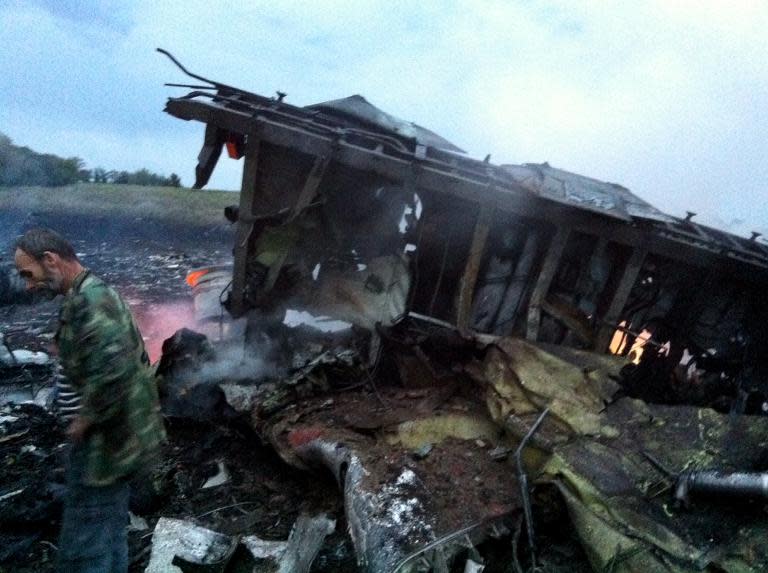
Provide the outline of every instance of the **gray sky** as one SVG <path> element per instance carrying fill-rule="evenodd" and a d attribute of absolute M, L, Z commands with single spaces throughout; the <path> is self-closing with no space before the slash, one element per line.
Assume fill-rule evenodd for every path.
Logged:
<path fill-rule="evenodd" d="M 182 122 L 162 112 L 166 96 L 185 93 L 162 85 L 188 79 L 153 49 L 164 46 L 196 73 L 266 95 L 285 90 L 291 103 L 305 105 L 359 93 L 385 111 L 428 127 L 480 158 L 491 152 L 493 163 L 548 162 L 554 166 L 623 185 L 663 210 L 681 216 L 687 208 L 700 213 L 698 220 L 745 235 L 754 229 L 768 234 L 768 1 L 661 0 L 644 2 L 552 1 L 353 1 L 313 2 L 158 0 L 6 0 L 0 3 L 0 128 L 18 144 L 61 155 L 82 157 L 88 166 L 132 170 L 143 167 L 167 174 L 174 171 L 189 185 L 203 135 L 202 124 Z M 242 163 L 222 158 L 209 187 L 238 189 Z"/>

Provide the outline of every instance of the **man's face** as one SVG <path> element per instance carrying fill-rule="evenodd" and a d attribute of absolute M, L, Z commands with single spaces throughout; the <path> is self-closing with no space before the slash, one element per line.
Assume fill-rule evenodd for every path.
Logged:
<path fill-rule="evenodd" d="M 60 258 L 57 254 L 46 251 L 41 259 L 37 260 L 22 250 L 17 248 L 15 255 L 15 263 L 20 276 L 26 281 L 27 290 L 39 291 L 49 295 L 54 295 L 62 293 L 63 277 L 60 267 Z"/>

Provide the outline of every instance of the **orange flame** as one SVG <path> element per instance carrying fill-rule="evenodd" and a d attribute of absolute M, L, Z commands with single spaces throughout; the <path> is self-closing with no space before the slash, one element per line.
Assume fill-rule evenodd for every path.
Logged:
<path fill-rule="evenodd" d="M 210 269 L 203 269 L 188 273 L 187 278 L 186 276 L 186 281 L 189 286 L 193 288 L 197 285 L 201 278 L 210 272 Z"/>
<path fill-rule="evenodd" d="M 639 364 L 640 359 L 645 349 L 646 344 L 650 339 L 652 334 L 649 330 L 645 329 L 637 335 L 627 355 L 630 361 L 635 364 Z M 627 342 L 627 334 L 625 329 L 627 325 L 625 320 L 619 324 L 619 328 L 615 331 L 610 344 L 609 350 L 612 354 L 617 355 L 623 354 L 626 348 Z"/>

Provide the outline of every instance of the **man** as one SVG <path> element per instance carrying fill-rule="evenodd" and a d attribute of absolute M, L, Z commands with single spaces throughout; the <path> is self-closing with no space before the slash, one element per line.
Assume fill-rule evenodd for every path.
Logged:
<path fill-rule="evenodd" d="M 128 308 L 116 292 L 82 266 L 71 244 L 50 229 L 31 229 L 16 242 L 15 262 L 20 275 L 26 282 L 27 288 L 65 295 L 61 308 L 59 329 L 56 336 L 61 364 L 70 388 L 65 388 L 66 406 L 64 413 L 70 419 L 67 431 L 71 446 L 68 486 L 59 545 L 58 570 L 69 573 L 124 572 L 128 569 L 127 524 L 129 490 L 128 481 L 155 458 L 165 435 L 159 410 L 157 390 L 142 339 Z"/>

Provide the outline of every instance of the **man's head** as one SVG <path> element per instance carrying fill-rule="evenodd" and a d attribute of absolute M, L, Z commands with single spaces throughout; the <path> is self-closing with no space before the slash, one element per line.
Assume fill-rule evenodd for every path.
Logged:
<path fill-rule="evenodd" d="M 28 231 L 16 241 L 15 261 L 19 274 L 25 281 L 29 290 L 47 291 L 53 294 L 64 294 L 71 284 L 72 280 L 82 268 L 71 244 L 57 233 L 51 230 L 42 228 L 36 228 Z"/>

